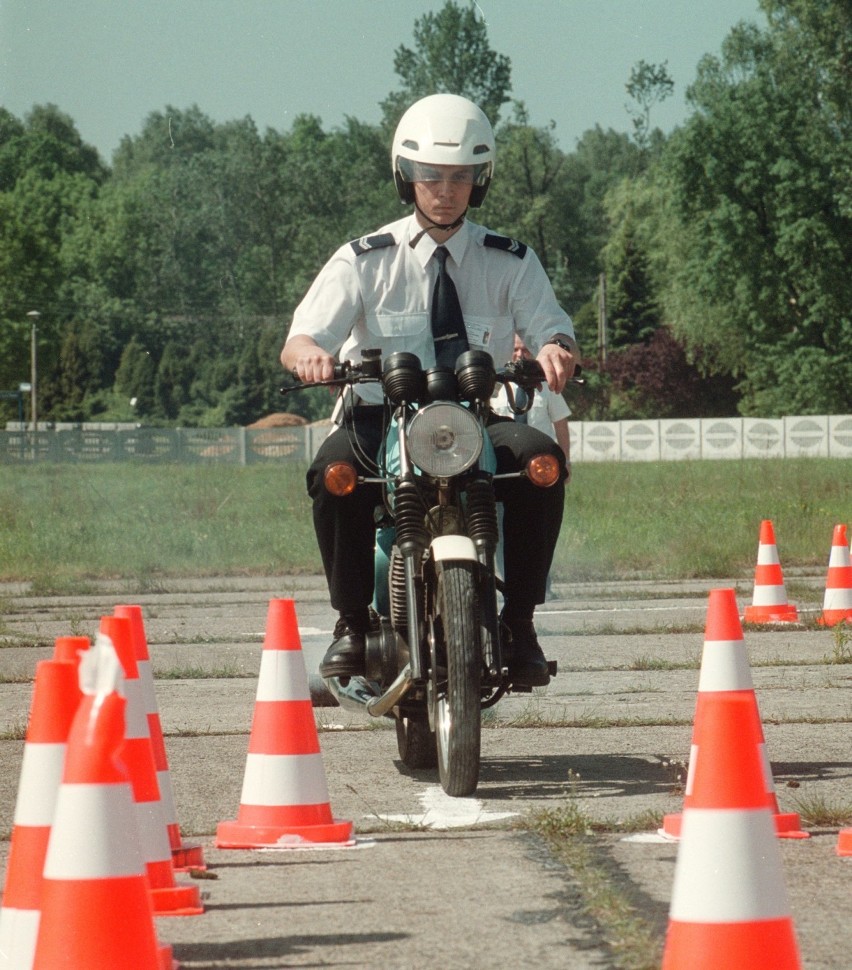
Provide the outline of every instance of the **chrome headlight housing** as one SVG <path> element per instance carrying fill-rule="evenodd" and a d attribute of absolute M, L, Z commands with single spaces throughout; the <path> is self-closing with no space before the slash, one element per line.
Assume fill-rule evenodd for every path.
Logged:
<path fill-rule="evenodd" d="M 427 474 L 436 477 L 449 477 L 459 474 L 472 466 L 479 458 L 483 445 L 483 433 L 479 420 L 467 409 L 451 402 L 436 402 L 419 409 L 409 423 L 407 434 L 407 450 L 412 461 Z"/>

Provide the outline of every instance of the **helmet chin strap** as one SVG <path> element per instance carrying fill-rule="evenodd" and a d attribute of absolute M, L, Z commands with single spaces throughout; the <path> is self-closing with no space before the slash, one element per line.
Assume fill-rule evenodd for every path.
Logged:
<path fill-rule="evenodd" d="M 430 219 L 416 202 L 414 204 L 417 211 L 425 221 L 432 224 L 424 228 L 411 239 L 410 247 L 414 249 L 423 236 L 433 228 L 448 231 L 455 229 L 463 224 L 468 209 L 467 206 L 462 213 L 454 222 L 447 224 L 439 224 Z"/>

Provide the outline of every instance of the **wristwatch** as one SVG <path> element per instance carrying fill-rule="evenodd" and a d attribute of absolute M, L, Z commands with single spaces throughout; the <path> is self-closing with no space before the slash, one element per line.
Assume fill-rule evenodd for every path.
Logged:
<path fill-rule="evenodd" d="M 571 345 L 557 336 L 546 341 L 545 345 L 551 344 L 559 346 L 560 348 L 573 355 L 576 351 L 576 348 L 571 346 Z"/>

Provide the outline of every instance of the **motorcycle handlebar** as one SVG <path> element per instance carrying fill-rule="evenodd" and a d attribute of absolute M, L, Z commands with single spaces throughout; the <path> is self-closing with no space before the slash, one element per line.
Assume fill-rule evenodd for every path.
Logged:
<path fill-rule="evenodd" d="M 295 369 L 290 373 L 297 382 L 296 386 L 285 386 L 280 388 L 280 393 L 285 394 L 292 391 L 320 386 L 331 387 L 340 387 L 349 384 L 371 383 L 382 382 L 382 359 L 380 350 L 367 350 L 362 352 L 362 363 L 358 363 L 346 360 L 335 364 L 332 378 L 328 380 L 303 383 L 299 379 Z M 495 373 L 495 381 L 505 384 L 513 383 L 529 391 L 542 384 L 546 380 L 544 372 L 537 360 L 524 358 L 507 362 L 502 369 Z M 568 383 L 580 385 L 586 383 L 581 376 L 582 370 L 578 363 Z"/>

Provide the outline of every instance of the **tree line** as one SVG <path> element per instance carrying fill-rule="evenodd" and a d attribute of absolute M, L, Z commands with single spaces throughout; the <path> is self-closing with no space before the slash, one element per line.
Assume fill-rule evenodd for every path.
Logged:
<path fill-rule="evenodd" d="M 532 245 L 545 265 L 562 305 L 572 314 L 586 358 L 587 389 L 570 400 L 576 416 L 599 419 L 840 413 L 852 411 L 852 276 L 849 272 L 852 234 L 852 8 L 843 0 L 760 0 L 765 24 L 738 24 L 717 54 L 704 56 L 687 94 L 691 115 L 668 136 L 652 125 L 654 107 L 673 90 L 665 64 L 637 63 L 626 82 L 632 133 L 592 128 L 568 152 L 559 146 L 553 125 L 535 126 L 525 105 L 511 98 L 511 60 L 492 50 L 476 6 L 451 1 L 415 21 L 412 47 L 399 46 L 393 59 L 400 86 L 383 101 L 380 124 L 351 119 L 330 131 L 314 116 L 299 115 L 288 130 L 258 130 L 251 117 L 216 124 L 197 106 L 151 112 L 137 135 L 124 137 L 109 166 L 81 138 L 72 120 L 54 105 L 36 106 L 21 120 L 0 107 L 0 391 L 29 379 L 31 310 L 38 310 L 39 419 L 56 421 L 111 420 L 190 426 L 245 424 L 281 407 L 278 354 L 293 310 L 323 262 L 345 240 L 358 237 L 401 215 L 390 171 L 389 146 L 396 121 L 411 101 L 438 90 L 464 94 L 481 105 L 495 125 L 499 153 L 494 185 L 475 220 Z M 304 390 L 287 397 L 287 408 L 312 420 L 329 412 L 328 395 Z M 0 400 L 0 417 L 15 418 L 14 401 Z"/>

